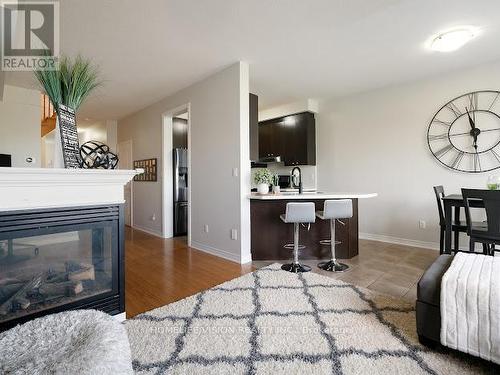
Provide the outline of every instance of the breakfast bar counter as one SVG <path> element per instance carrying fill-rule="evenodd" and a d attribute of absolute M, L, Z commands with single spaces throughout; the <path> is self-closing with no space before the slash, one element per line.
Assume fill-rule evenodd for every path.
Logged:
<path fill-rule="evenodd" d="M 302 201 L 313 202 L 317 211 L 323 210 L 324 201 L 330 199 L 352 199 L 353 207 L 353 217 L 342 221 L 344 225 L 340 224 L 336 225 L 336 239 L 342 242 L 335 247 L 338 259 L 350 259 L 358 254 L 358 199 L 363 199 L 376 197 L 377 193 L 349 193 L 341 192 L 337 193 L 307 192 L 300 194 L 292 192 L 277 194 L 268 194 L 262 195 L 253 193 L 249 196 L 251 213 L 251 244 L 252 260 L 283 260 L 291 258 L 291 251 L 282 247 L 286 244 L 293 242 L 293 225 L 287 224 L 281 221 L 280 214 L 285 213 L 287 202 Z M 300 252 L 300 259 L 330 259 L 330 247 L 318 244 L 320 240 L 330 239 L 330 226 L 329 221 L 321 220 L 317 218 L 315 223 L 311 224 L 309 230 L 304 226 L 300 225 L 300 243 L 307 247 Z"/>

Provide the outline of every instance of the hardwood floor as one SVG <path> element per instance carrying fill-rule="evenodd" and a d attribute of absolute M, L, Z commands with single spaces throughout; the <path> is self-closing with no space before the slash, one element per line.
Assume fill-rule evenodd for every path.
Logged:
<path fill-rule="evenodd" d="M 171 303 L 247 273 L 253 270 L 251 264 L 242 265 L 210 255 L 188 247 L 185 238 L 163 239 L 126 227 L 126 269 L 125 273 L 126 303 L 126 312 L 127 318 L 163 305 Z"/>
<path fill-rule="evenodd" d="M 127 227 L 126 232 L 126 312 L 128 318 L 160 306 L 171 303 L 247 273 L 273 262 L 255 262 L 251 264 L 241 265 L 188 247 L 185 238 L 163 239 Z M 352 266 L 346 273 L 334 274 L 316 268 L 316 261 L 303 263 L 312 265 L 313 271 L 383 293 L 413 301 L 416 297 L 416 284 L 424 271 L 434 260 L 439 255 L 438 251 L 364 240 L 360 240 L 359 256 L 344 262 Z"/>

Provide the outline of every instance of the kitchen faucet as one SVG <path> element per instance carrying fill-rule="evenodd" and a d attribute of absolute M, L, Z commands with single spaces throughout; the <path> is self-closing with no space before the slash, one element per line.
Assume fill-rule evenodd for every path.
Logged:
<path fill-rule="evenodd" d="M 298 170 L 299 174 L 299 182 L 298 186 L 299 190 L 299 194 L 302 194 L 303 192 L 302 180 L 301 169 L 297 166 L 298 167 L 294 167 L 291 172 L 292 178 L 294 181 L 295 179 L 295 173 L 294 175 L 295 170 Z M 293 183 L 295 186 L 295 181 Z"/>

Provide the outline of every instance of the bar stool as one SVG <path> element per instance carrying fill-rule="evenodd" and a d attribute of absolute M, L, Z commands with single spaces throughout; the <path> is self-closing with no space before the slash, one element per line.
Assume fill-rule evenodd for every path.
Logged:
<path fill-rule="evenodd" d="M 326 200 L 324 203 L 324 210 L 316 212 L 317 217 L 324 220 L 330 220 L 330 226 L 331 238 L 326 240 L 321 240 L 319 244 L 331 246 L 331 260 L 322 262 L 318 264 L 318 267 L 326 271 L 335 272 L 345 272 L 349 267 L 348 265 L 341 263 L 336 260 L 335 247 L 336 245 L 342 243 L 339 241 L 335 241 L 335 222 L 338 220 L 341 224 L 346 225 L 338 219 L 345 219 L 352 218 L 353 215 L 352 200 L 348 199 L 341 199 L 339 200 Z"/>
<path fill-rule="evenodd" d="M 294 273 L 307 272 L 311 271 L 311 267 L 299 264 L 298 256 L 299 250 L 300 250 L 306 247 L 299 244 L 299 224 L 309 224 L 315 222 L 315 206 L 313 202 L 291 202 L 286 204 L 286 213 L 280 215 L 281 220 L 286 223 L 294 223 L 294 243 L 283 246 L 288 249 L 293 249 L 293 263 L 285 264 L 280 269 Z"/>

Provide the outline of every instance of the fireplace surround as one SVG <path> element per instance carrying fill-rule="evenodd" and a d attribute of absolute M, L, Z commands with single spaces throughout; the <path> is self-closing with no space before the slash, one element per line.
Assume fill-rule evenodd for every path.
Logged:
<path fill-rule="evenodd" d="M 89 308 L 101 310 L 123 319 L 125 315 L 124 264 L 124 209 L 123 188 L 140 171 L 120 170 L 80 170 L 17 168 L 0 168 L 0 332 L 17 324 L 48 314 L 72 309 Z"/>

